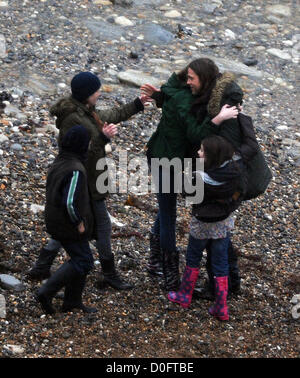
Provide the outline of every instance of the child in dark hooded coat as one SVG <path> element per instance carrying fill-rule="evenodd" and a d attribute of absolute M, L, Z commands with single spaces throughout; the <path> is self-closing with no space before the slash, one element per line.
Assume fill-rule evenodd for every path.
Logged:
<path fill-rule="evenodd" d="M 48 171 L 46 190 L 45 223 L 48 232 L 54 239 L 59 240 L 70 257 L 47 281 L 37 292 L 36 298 L 46 313 L 51 314 L 55 312 L 52 306 L 52 299 L 61 288 L 65 287 L 64 303 L 62 308 L 64 312 L 77 308 L 87 312 L 95 312 L 96 309 L 84 306 L 82 302 L 82 293 L 85 286 L 86 276 L 93 267 L 93 259 L 88 240 L 92 238 L 93 228 L 93 215 L 91 206 L 85 164 L 90 138 L 88 131 L 82 125 L 76 125 L 71 128 L 63 138 L 61 151 Z"/>

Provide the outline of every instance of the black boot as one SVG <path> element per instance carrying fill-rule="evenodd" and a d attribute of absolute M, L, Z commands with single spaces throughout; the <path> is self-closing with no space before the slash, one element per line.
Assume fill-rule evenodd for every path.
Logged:
<path fill-rule="evenodd" d="M 48 278 L 51 275 L 50 270 L 53 261 L 57 255 L 59 250 L 56 250 L 50 251 L 44 248 L 42 248 L 39 253 L 38 259 L 37 260 L 33 268 L 29 271 L 27 273 L 28 278 L 32 279 L 41 280 Z"/>
<path fill-rule="evenodd" d="M 71 282 L 66 285 L 65 290 L 64 301 L 62 307 L 62 311 L 65 312 L 69 312 L 73 310 L 74 309 L 81 309 L 83 312 L 88 313 L 93 313 L 98 311 L 96 310 L 98 309 L 85 306 L 82 302 L 82 293 L 84 289 L 86 280 L 86 275 L 78 275 L 78 276 L 74 278 Z"/>
<path fill-rule="evenodd" d="M 165 290 L 169 292 L 170 291 L 176 291 L 178 290 L 180 285 L 179 270 L 179 251 L 177 250 L 172 251 L 164 250 L 162 251 L 163 255 L 163 269 L 165 284 Z"/>
<path fill-rule="evenodd" d="M 101 264 L 104 277 L 104 284 L 107 284 L 115 289 L 120 290 L 129 290 L 133 288 L 134 286 L 122 280 L 115 268 L 114 255 L 113 253 L 111 259 L 100 259 Z"/>
<path fill-rule="evenodd" d="M 43 310 L 48 314 L 53 314 L 55 311 L 52 305 L 52 300 L 56 293 L 70 281 L 76 277 L 77 273 L 73 267 L 69 262 L 65 262 L 47 281 L 37 292 L 35 296 L 36 300 L 41 304 Z"/>
<path fill-rule="evenodd" d="M 199 288 L 195 288 L 194 293 L 195 298 L 200 299 L 210 300 L 214 300 L 215 298 L 215 289 L 214 276 L 212 272 L 211 265 L 211 255 L 209 245 L 207 247 L 207 252 L 206 269 L 208 277 L 205 282 L 203 287 Z"/>
<path fill-rule="evenodd" d="M 160 242 L 160 236 L 151 232 L 150 233 L 150 253 L 147 266 L 147 271 L 152 275 L 159 276 L 163 275 L 162 252 L 161 253 Z"/>
<path fill-rule="evenodd" d="M 196 299 L 215 300 L 214 287 L 212 284 L 213 282 L 211 279 L 207 279 L 205 282 L 203 287 L 195 287 L 193 295 Z"/>

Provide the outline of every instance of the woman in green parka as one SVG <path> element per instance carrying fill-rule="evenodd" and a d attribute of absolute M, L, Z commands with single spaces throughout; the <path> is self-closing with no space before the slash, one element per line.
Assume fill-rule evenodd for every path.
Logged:
<path fill-rule="evenodd" d="M 239 146 L 242 140 L 236 118 L 238 114 L 238 104 L 241 104 L 243 93 L 230 74 L 220 74 L 218 68 L 211 59 L 201 58 L 192 62 L 183 70 L 179 74 L 173 73 L 167 83 L 159 90 L 147 83 L 141 87 L 142 92 L 156 101 L 157 106 L 162 108 L 162 116 L 157 128 L 147 144 L 147 156 L 150 164 L 152 158 L 166 158 L 170 160 L 176 157 L 182 159 L 193 156 L 193 150 L 196 152 L 204 138 L 213 134 L 221 135 L 228 139 L 235 147 Z M 179 285 L 179 256 L 176 247 L 175 227 L 176 223 L 176 210 L 177 194 L 174 189 L 174 170 L 170 175 L 170 193 L 164 193 L 161 186 L 163 176 L 160 168 L 158 180 L 160 184 L 159 191 L 157 195 L 159 211 L 150 234 L 150 254 L 147 268 L 150 274 L 161 275 L 163 270 L 166 291 L 177 290 Z M 217 104 L 211 100 L 214 96 L 217 100 Z"/>

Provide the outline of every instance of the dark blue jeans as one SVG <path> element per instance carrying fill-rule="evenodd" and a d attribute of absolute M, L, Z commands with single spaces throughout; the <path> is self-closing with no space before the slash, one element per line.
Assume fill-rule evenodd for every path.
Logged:
<path fill-rule="evenodd" d="M 176 226 L 176 217 L 177 195 L 174 191 L 174 174 L 170 173 L 170 193 L 163 193 L 162 180 L 162 168 L 159 171 L 159 187 L 157 195 L 159 210 L 154 224 L 152 228 L 151 232 L 160 236 L 160 243 L 161 249 L 171 251 L 176 251 L 176 236 L 175 232 Z"/>
<path fill-rule="evenodd" d="M 202 258 L 204 249 L 209 246 L 212 272 L 214 276 L 219 277 L 228 276 L 229 272 L 228 255 L 228 246 L 230 241 L 229 236 L 223 239 L 197 239 L 189 235 L 189 239 L 187 251 L 186 256 L 186 263 L 188 267 L 195 268 L 199 268 L 200 263 Z"/>
<path fill-rule="evenodd" d="M 161 249 L 166 250 L 175 251 L 176 247 L 176 235 L 175 231 L 176 225 L 176 216 L 177 194 L 175 193 L 158 193 L 157 196 L 158 201 L 159 209 L 155 222 L 152 229 L 152 233 L 160 235 L 160 243 Z"/>
<path fill-rule="evenodd" d="M 70 257 L 70 262 L 76 270 L 80 275 L 87 275 L 93 267 L 93 256 L 91 251 L 87 240 L 84 241 L 67 243 L 63 242 L 61 244 L 66 251 Z"/>

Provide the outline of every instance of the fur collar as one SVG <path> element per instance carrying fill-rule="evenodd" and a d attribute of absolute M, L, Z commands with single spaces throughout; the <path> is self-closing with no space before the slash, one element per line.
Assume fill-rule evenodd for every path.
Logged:
<path fill-rule="evenodd" d="M 235 80 L 235 76 L 233 73 L 229 72 L 224 72 L 221 77 L 217 80 L 216 84 L 212 92 L 208 105 L 208 111 L 209 115 L 213 118 L 220 112 L 221 108 L 220 104 L 221 104 L 222 97 L 226 88 L 229 84 Z"/>

